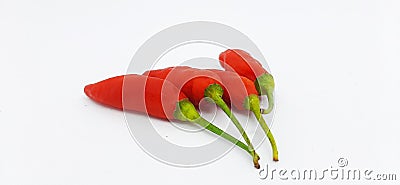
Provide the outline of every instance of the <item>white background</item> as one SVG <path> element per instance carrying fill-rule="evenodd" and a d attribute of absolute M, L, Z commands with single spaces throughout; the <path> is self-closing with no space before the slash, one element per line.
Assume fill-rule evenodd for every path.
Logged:
<path fill-rule="evenodd" d="M 337 165 L 337 159 L 343 157 L 349 160 L 348 168 L 372 170 L 383 173 L 396 173 L 400 179 L 399 141 L 400 67 L 400 1 L 346 0 L 325 1 L 311 0 L 299 1 L 291 0 L 254 2 L 234 1 L 197 1 L 193 2 L 172 0 L 159 2 L 150 1 L 140 2 L 116 0 L 112 1 L 14 1 L 0 0 L 0 184 L 69 184 L 131 184 L 135 183 L 190 184 L 228 183 L 243 184 L 277 184 L 290 183 L 307 184 L 319 182 L 299 181 L 260 180 L 247 155 L 239 149 L 234 150 L 217 162 L 197 168 L 177 168 L 156 161 L 141 150 L 131 137 L 124 121 L 123 113 L 94 104 L 83 93 L 83 85 L 125 73 L 131 58 L 138 47 L 155 33 L 170 26 L 188 21 L 201 20 L 214 21 L 232 26 L 250 37 L 263 52 L 275 77 L 277 104 L 273 130 L 279 145 L 281 162 L 271 164 L 270 151 L 266 142 L 257 151 L 264 157 L 261 162 L 277 168 L 296 169 L 322 169 Z M 322 183 L 339 183 L 358 184 L 353 181 L 328 181 Z"/>

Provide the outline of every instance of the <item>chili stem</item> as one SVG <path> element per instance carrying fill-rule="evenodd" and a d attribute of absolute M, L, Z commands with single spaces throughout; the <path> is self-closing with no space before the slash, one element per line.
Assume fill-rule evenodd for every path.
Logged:
<path fill-rule="evenodd" d="M 273 155 L 273 159 L 274 161 L 278 161 L 278 152 L 276 143 L 271 131 L 265 121 L 260 112 L 260 106 L 258 96 L 254 94 L 248 96 L 246 101 L 245 104 L 245 108 L 253 112 L 257 120 L 264 131 L 270 142 L 272 149 Z"/>
<path fill-rule="evenodd" d="M 272 112 L 272 111 L 274 107 L 274 101 L 273 92 L 269 90 L 266 93 L 266 94 L 268 101 L 268 108 L 266 109 L 259 109 L 261 110 L 261 114 L 267 114 L 271 112 Z"/>
<path fill-rule="evenodd" d="M 237 128 L 244 139 L 248 146 L 248 149 L 251 153 L 253 157 L 253 161 L 255 168 L 259 168 L 258 160 L 261 158 L 258 155 L 255 151 L 253 145 L 252 145 L 250 140 L 244 129 L 229 108 L 222 98 L 223 90 L 221 86 L 217 84 L 211 84 L 206 90 L 205 96 L 211 98 L 215 103 L 217 105 L 225 112 L 236 127 Z"/>
<path fill-rule="evenodd" d="M 241 148 L 250 154 L 251 154 L 250 150 L 249 150 L 247 145 L 237 139 L 229 134 L 225 132 L 213 124 L 204 119 L 204 118 L 201 117 L 197 119 L 190 122 L 193 122 L 205 128 L 213 133 L 218 135 L 227 140 L 231 142 L 237 146 Z"/>
<path fill-rule="evenodd" d="M 258 162 L 259 159 L 258 154 L 256 158 L 255 157 L 255 151 L 249 149 L 248 145 L 245 144 L 234 137 L 230 135 L 211 123 L 206 120 L 200 116 L 200 115 L 197 111 L 194 106 L 189 100 L 185 99 L 178 102 L 176 110 L 174 112 L 174 117 L 179 120 L 183 121 L 187 121 L 199 124 L 199 125 L 216 134 L 233 143 L 237 146 L 243 149 L 249 153 L 253 158 L 254 167 L 258 169 L 260 168 L 260 166 Z"/>
<path fill-rule="evenodd" d="M 253 111 L 262 128 L 266 134 L 270 142 L 272 148 L 273 154 L 273 159 L 274 161 L 278 161 L 278 152 L 276 142 L 266 122 L 259 111 Z"/>

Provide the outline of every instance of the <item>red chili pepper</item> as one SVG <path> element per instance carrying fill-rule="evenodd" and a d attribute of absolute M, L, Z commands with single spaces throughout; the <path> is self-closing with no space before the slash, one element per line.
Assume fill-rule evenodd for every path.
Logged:
<path fill-rule="evenodd" d="M 234 72 L 226 71 L 215 69 L 208 69 L 208 70 L 213 72 L 218 75 L 222 83 L 224 89 L 224 93 L 223 98 L 227 103 L 230 102 L 238 109 L 241 110 L 246 110 L 245 106 L 244 108 L 244 103 L 249 95 L 258 95 L 258 93 L 252 81 L 245 77 L 241 76 Z"/>
<path fill-rule="evenodd" d="M 84 91 L 87 96 L 96 102 L 119 109 L 123 109 L 136 112 L 146 113 L 151 116 L 163 119 L 174 119 L 196 123 L 214 133 L 226 139 L 248 152 L 252 156 L 254 155 L 253 151 L 249 150 L 248 146 L 201 117 L 192 103 L 187 99 L 186 95 L 181 92 L 171 83 L 162 79 L 133 74 L 131 75 L 119 76 L 107 79 L 94 84 L 92 84 L 85 86 Z M 255 168 L 259 167 L 258 160 Z M 125 86 L 124 84 L 130 84 Z"/>
<path fill-rule="evenodd" d="M 217 84 L 214 88 L 218 88 L 219 85 L 218 76 L 213 73 L 209 71 L 204 71 L 199 70 L 186 66 L 178 66 L 172 67 L 162 69 L 147 71 L 142 75 L 165 79 L 171 82 L 179 89 L 186 94 L 193 104 L 197 106 L 204 97 L 204 93 L 207 89 L 209 85 L 213 84 Z"/>
<path fill-rule="evenodd" d="M 244 129 L 243 128 L 228 106 L 224 101 L 222 97 L 224 93 L 224 91 L 220 84 L 218 75 L 217 75 L 212 72 L 207 70 L 203 70 L 192 68 L 185 66 L 177 66 L 177 67 L 154 70 L 146 71 L 143 75 L 165 79 L 171 82 L 183 92 L 184 92 L 193 103 L 196 107 L 202 99 L 206 97 L 211 98 L 229 117 L 242 135 L 249 147 L 249 150 L 254 152 L 253 159 L 255 167 L 259 158 L 258 154 L 254 150 L 254 148 Z"/>
<path fill-rule="evenodd" d="M 264 115 L 272 111 L 274 106 L 274 100 L 273 93 L 275 85 L 274 81 L 273 76 L 266 71 L 262 66 L 260 62 L 255 59 L 248 53 L 242 50 L 238 49 L 229 49 L 219 54 L 219 59 L 221 66 L 226 69 L 224 70 L 236 72 L 240 75 L 248 78 L 254 82 L 258 92 L 261 95 L 266 95 L 268 99 L 269 104 L 267 109 L 261 111 Z"/>
<path fill-rule="evenodd" d="M 278 162 L 278 152 L 275 140 L 270 130 L 265 121 L 261 115 L 260 110 L 260 104 L 258 96 L 258 93 L 254 84 L 251 80 L 245 77 L 241 76 L 234 72 L 218 70 L 214 69 L 208 69 L 218 75 L 221 80 L 223 86 L 225 90 L 224 93 L 224 97 L 223 97 L 226 102 L 231 102 L 237 109 L 242 110 L 248 110 L 252 111 L 266 134 L 271 144 L 273 153 L 273 160 Z"/>
<path fill-rule="evenodd" d="M 183 100 L 187 97 L 183 93 L 179 93 L 175 86 L 171 85 L 168 83 L 164 86 L 164 81 L 160 80 L 146 79 L 146 76 L 132 75 L 124 76 L 117 76 L 94 84 L 88 85 L 84 89 L 86 94 L 91 98 L 97 102 L 108 105 L 115 108 L 141 112 L 144 111 L 151 116 L 164 119 L 173 119 L 176 106 L 176 102 Z M 123 100 L 123 83 L 129 83 L 124 90 L 125 96 Z M 169 96 L 163 98 L 163 103 L 161 100 L 161 91 Z M 154 89 L 155 87 L 160 87 L 157 89 L 152 91 L 149 89 Z M 146 97 L 143 99 L 139 99 L 138 97 Z M 150 81 L 152 83 L 145 84 Z M 134 86 L 136 88 L 130 88 Z M 147 107 L 146 105 L 152 105 Z"/>

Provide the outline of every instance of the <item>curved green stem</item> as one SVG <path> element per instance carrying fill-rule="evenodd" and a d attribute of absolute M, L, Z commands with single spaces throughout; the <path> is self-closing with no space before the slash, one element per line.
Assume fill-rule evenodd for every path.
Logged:
<path fill-rule="evenodd" d="M 274 106 L 274 98 L 273 94 L 275 86 L 274 79 L 272 75 L 267 73 L 264 74 L 259 76 L 254 82 L 257 90 L 260 95 L 266 95 L 268 99 L 268 108 L 266 109 L 261 109 L 261 113 L 263 114 L 267 114 L 271 112 L 273 110 Z"/>
<path fill-rule="evenodd" d="M 278 152 L 276 143 L 274 138 L 269 128 L 264 119 L 261 115 L 260 110 L 260 105 L 259 100 L 257 95 L 253 94 L 254 95 L 249 95 L 246 99 L 245 104 L 245 108 L 253 112 L 260 125 L 264 131 L 268 138 L 270 142 L 272 149 L 273 155 L 273 159 L 274 161 L 278 161 Z"/>
<path fill-rule="evenodd" d="M 258 162 L 259 158 L 255 161 L 254 158 L 254 150 L 250 150 L 248 146 L 239 140 L 224 131 L 213 124 L 202 118 L 193 105 L 189 100 L 185 99 L 183 100 L 182 100 L 177 103 L 177 107 L 174 113 L 174 117 L 179 120 L 192 122 L 198 124 L 203 127 L 215 134 L 216 134 L 229 141 L 241 148 L 250 154 L 253 158 L 253 162 L 255 167 L 259 170 L 260 166 Z"/>
<path fill-rule="evenodd" d="M 261 114 L 267 114 L 271 112 L 272 112 L 272 111 L 274 107 L 274 101 L 273 92 L 270 90 L 269 89 L 266 93 L 266 95 L 268 99 L 268 108 L 266 109 L 259 109 L 261 110 Z"/>
<path fill-rule="evenodd" d="M 218 106 L 226 113 L 238 130 L 244 139 L 248 146 L 249 151 L 252 153 L 253 157 L 253 162 L 256 168 L 260 167 L 259 166 L 258 161 L 260 159 L 258 155 L 255 151 L 253 146 L 249 138 L 244 129 L 241 125 L 228 106 L 224 101 L 222 98 L 223 92 L 223 90 L 221 86 L 217 84 L 213 84 L 209 86 L 208 86 L 206 90 L 205 91 L 205 96 L 211 98 L 215 103 Z"/>
<path fill-rule="evenodd" d="M 251 151 L 249 150 L 247 145 L 237 139 L 229 134 L 225 132 L 213 124 L 201 117 L 198 118 L 198 119 L 191 121 L 205 128 L 213 133 L 214 133 L 229 141 L 237 146 L 241 148 L 247 152 L 251 155 L 252 155 Z"/>

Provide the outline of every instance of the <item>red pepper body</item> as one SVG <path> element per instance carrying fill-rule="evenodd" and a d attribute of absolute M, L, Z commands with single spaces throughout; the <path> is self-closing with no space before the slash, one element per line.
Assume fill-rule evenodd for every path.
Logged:
<path fill-rule="evenodd" d="M 158 69 L 149 71 L 147 71 L 142 75 L 148 76 L 152 76 L 163 79 L 166 79 L 169 74 L 172 71 L 170 70 L 177 69 L 182 70 L 187 69 L 191 69 L 190 67 L 186 66 L 179 66 L 175 67 L 170 67 L 162 69 Z"/>
<path fill-rule="evenodd" d="M 164 79 L 172 83 L 185 94 L 186 94 L 192 103 L 196 106 L 198 106 L 202 98 L 204 98 L 204 93 L 207 87 L 212 84 L 220 84 L 218 75 L 208 70 L 204 70 L 192 68 L 185 66 L 178 66 L 172 68 L 174 69 L 169 68 L 154 70 L 146 71 L 143 75 L 160 78 Z"/>
<path fill-rule="evenodd" d="M 151 116 L 163 119 L 174 119 L 174 112 L 179 101 L 188 98 L 182 93 L 171 83 L 162 79 L 132 74 L 130 75 L 118 76 L 101 81 L 97 83 L 85 86 L 84 91 L 87 96 L 96 102 L 119 109 L 123 109 L 131 111 L 136 111 L 149 114 Z"/>
<path fill-rule="evenodd" d="M 218 75 L 221 80 L 224 90 L 223 98 L 225 102 L 231 102 L 237 109 L 241 110 L 245 110 L 244 103 L 246 98 L 251 94 L 258 95 L 258 93 L 253 81 L 245 77 L 241 76 L 234 72 L 218 70 L 216 69 L 208 69 Z"/>
<path fill-rule="evenodd" d="M 263 74 L 268 73 L 262 66 L 260 62 L 255 59 L 248 53 L 242 50 L 238 49 L 228 49 L 220 54 L 219 56 L 219 60 L 222 67 L 226 70 L 235 72 L 242 76 L 246 77 L 254 82 L 256 78 Z"/>

